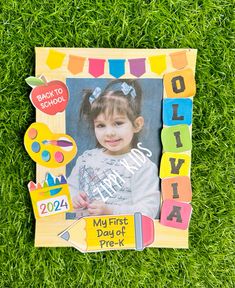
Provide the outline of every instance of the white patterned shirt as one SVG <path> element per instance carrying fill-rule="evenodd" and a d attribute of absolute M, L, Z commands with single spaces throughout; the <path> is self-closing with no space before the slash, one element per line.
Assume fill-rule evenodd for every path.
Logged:
<path fill-rule="evenodd" d="M 128 153 L 120 155 L 109 155 L 104 153 L 104 149 L 95 149 L 86 151 L 80 156 L 79 156 L 73 169 L 68 179 L 69 189 L 72 197 L 76 195 L 80 192 L 85 192 L 90 200 L 103 200 L 112 210 L 113 214 L 131 214 L 137 212 L 139 212 L 153 218 L 159 217 L 160 205 L 159 181 L 157 167 L 143 152 L 137 153 L 128 152 Z"/>

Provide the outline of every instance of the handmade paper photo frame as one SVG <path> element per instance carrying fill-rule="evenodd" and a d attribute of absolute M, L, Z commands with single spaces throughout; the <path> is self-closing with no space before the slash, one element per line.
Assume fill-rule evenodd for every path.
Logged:
<path fill-rule="evenodd" d="M 80 248 L 81 252 L 120 249 L 135 249 L 140 250 L 146 247 L 157 247 L 188 248 L 188 227 L 192 209 L 190 204 L 192 197 L 190 178 L 191 155 L 192 111 L 193 98 L 195 94 L 195 82 L 194 78 L 196 62 L 196 50 L 192 49 L 105 49 L 65 48 L 36 48 L 36 69 L 35 73 L 37 77 L 43 76 L 49 81 L 58 80 L 66 84 L 71 79 L 116 79 L 160 79 L 163 84 L 162 96 L 163 100 L 161 105 L 163 128 L 161 133 L 162 147 L 162 154 L 159 175 L 161 179 L 161 194 L 162 202 L 160 219 L 152 219 L 152 224 L 142 219 L 143 215 L 137 214 L 132 216 L 126 226 L 142 227 L 137 229 L 140 236 L 135 235 L 135 243 L 123 247 L 120 239 L 116 242 L 107 241 L 97 248 L 98 242 L 91 248 Z M 77 232 L 76 228 L 78 221 L 83 222 L 83 232 L 85 228 L 84 223 L 93 219 L 85 216 L 84 220 L 66 219 L 65 212 L 54 216 L 36 219 L 35 246 L 44 247 L 74 246 L 79 249 L 73 239 L 73 231 Z M 66 110 L 49 116 L 36 108 L 36 122 L 45 123 L 54 134 L 66 134 Z M 37 182 L 42 182 L 49 171 L 55 175 L 66 174 L 66 166 L 55 168 L 48 168 L 37 164 Z M 119 223 L 125 223 L 125 218 L 130 215 L 117 216 Z M 110 222 L 111 215 L 98 217 L 103 218 Z M 149 231 L 148 237 L 142 232 L 142 228 L 146 230 Z M 115 232 L 121 235 L 122 227 Z M 111 245 L 103 249 L 106 244 Z M 112 231 L 112 225 L 108 228 Z M 129 233 L 134 233 L 132 229 Z M 94 220 L 93 224 L 98 222 Z M 89 230 L 85 232 L 89 234 Z"/>

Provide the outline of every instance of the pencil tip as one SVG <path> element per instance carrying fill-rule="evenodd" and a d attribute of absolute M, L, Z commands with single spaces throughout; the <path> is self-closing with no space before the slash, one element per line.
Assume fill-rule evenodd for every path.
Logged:
<path fill-rule="evenodd" d="M 60 235 L 61 238 L 67 241 L 69 240 L 70 236 L 69 232 L 65 231 L 64 233 Z"/>

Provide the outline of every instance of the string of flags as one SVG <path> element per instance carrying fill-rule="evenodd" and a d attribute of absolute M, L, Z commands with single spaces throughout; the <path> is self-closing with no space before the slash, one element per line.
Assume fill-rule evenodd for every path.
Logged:
<path fill-rule="evenodd" d="M 81 73 L 83 71 L 86 61 L 88 61 L 88 73 L 96 78 L 102 76 L 105 70 L 105 65 L 108 65 L 109 69 L 109 74 L 116 78 L 122 77 L 125 73 L 126 61 L 129 65 L 129 73 L 138 78 L 139 77 L 146 73 L 146 65 L 149 65 L 151 72 L 161 75 L 165 71 L 167 67 L 167 55 L 163 55 L 158 55 L 150 56 L 147 58 L 121 59 L 108 59 L 88 58 L 80 56 L 74 55 L 68 55 L 68 62 L 67 67 L 68 71 L 74 75 Z M 46 62 L 47 66 L 52 70 L 60 68 L 63 64 L 66 58 L 66 54 L 55 50 L 50 48 Z M 178 70 L 182 69 L 188 65 L 186 50 L 175 52 L 169 54 L 170 60 L 173 67 Z"/>

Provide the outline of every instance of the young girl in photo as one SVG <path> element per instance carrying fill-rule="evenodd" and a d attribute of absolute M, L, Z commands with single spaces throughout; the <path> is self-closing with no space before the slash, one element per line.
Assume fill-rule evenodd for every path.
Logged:
<path fill-rule="evenodd" d="M 144 119 L 141 115 L 141 105 L 142 91 L 137 81 L 124 79 L 126 80 L 114 80 L 103 90 L 97 87 L 93 90 L 86 90 L 83 99 L 80 110 L 80 116 L 84 119 L 89 122 L 97 140 L 97 148 L 86 151 L 78 158 L 74 167 L 68 179 L 74 209 L 85 208 L 90 215 L 129 214 L 140 212 L 150 217 L 155 218 L 159 216 L 160 202 L 159 181 L 157 167 L 152 161 L 147 158 L 151 156 L 151 151 L 143 147 L 142 143 L 138 143 L 138 135 L 144 125 Z"/>

